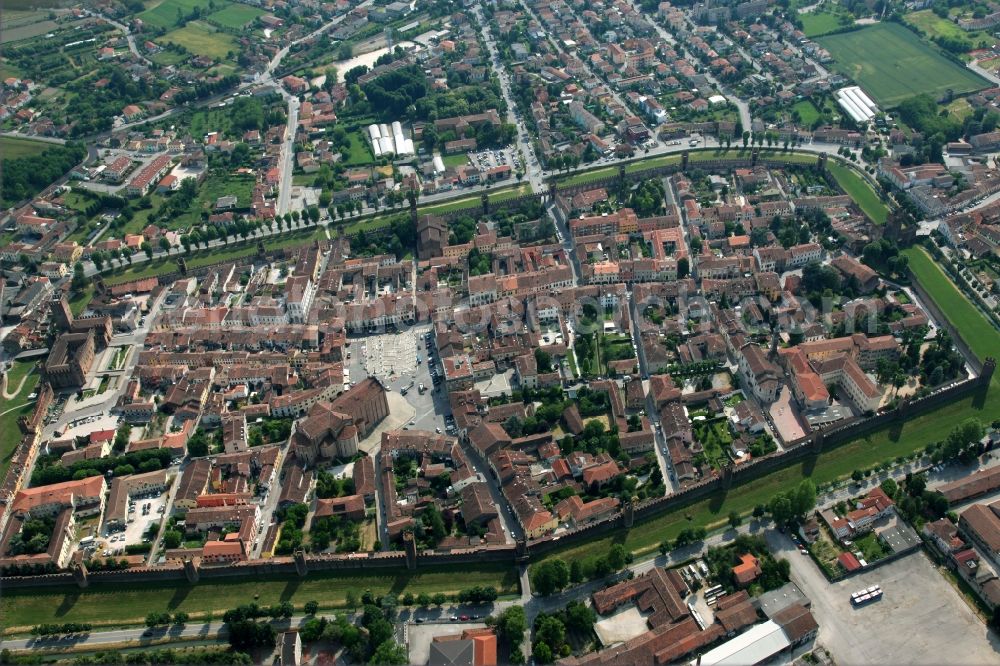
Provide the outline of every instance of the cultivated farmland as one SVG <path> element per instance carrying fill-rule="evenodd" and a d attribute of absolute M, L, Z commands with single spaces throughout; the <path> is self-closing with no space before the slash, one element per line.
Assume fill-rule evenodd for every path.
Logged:
<path fill-rule="evenodd" d="M 829 51 L 834 59 L 833 69 L 853 79 L 883 107 L 890 108 L 909 97 L 924 93 L 940 98 L 949 88 L 957 95 L 986 87 L 987 82 L 972 72 L 950 61 L 916 35 L 904 27 L 893 23 L 882 23 L 851 32 L 822 37 L 815 40 Z"/>

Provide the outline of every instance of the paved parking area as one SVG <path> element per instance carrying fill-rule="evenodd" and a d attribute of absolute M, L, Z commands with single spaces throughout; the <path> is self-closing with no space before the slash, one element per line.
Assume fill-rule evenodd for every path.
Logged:
<path fill-rule="evenodd" d="M 163 493 L 150 498 L 134 498 L 134 511 L 129 514 L 131 521 L 127 524 L 123 540 L 120 535 L 117 541 L 110 544 L 118 552 L 123 552 L 126 545 L 138 544 L 143 542 L 143 536 L 150 524 L 158 524 L 165 514 L 159 512 L 160 507 L 165 507 L 167 499 L 167 494 Z M 149 503 L 149 512 L 143 515 L 143 506 Z"/>
<path fill-rule="evenodd" d="M 834 584 L 829 584 L 809 557 L 800 556 L 788 538 L 769 530 L 767 537 L 773 548 L 792 563 L 792 579 L 812 601 L 812 609 L 820 626 L 818 642 L 828 648 L 838 664 L 952 664 L 975 665 L 1000 663 L 1000 641 L 971 610 L 958 591 L 953 588 L 921 550 L 868 572 Z M 884 589 L 883 600 L 855 609 L 849 601 L 852 591 L 878 584 Z"/>

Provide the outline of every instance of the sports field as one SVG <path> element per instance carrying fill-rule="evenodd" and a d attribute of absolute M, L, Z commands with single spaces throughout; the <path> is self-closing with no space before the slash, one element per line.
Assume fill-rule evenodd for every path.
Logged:
<path fill-rule="evenodd" d="M 235 38 L 230 34 L 218 31 L 215 27 L 201 21 L 192 21 L 182 28 L 169 32 L 161 38 L 162 41 L 171 42 L 183 46 L 192 54 L 205 56 L 217 60 L 226 60 L 228 52 L 234 52 L 238 50 Z"/>
<path fill-rule="evenodd" d="M 987 87 L 987 82 L 969 70 L 948 60 L 932 46 L 924 42 L 914 33 L 902 26 L 892 23 L 881 23 L 852 32 L 820 37 L 816 41 L 830 52 L 834 60 L 833 69 L 853 79 L 884 108 L 891 108 L 906 98 L 923 93 L 938 97 L 950 89 L 957 95 Z"/>
<path fill-rule="evenodd" d="M 179 15 L 184 16 L 190 15 L 194 7 L 200 7 L 204 15 L 208 13 L 208 0 L 163 0 L 159 2 L 152 2 L 146 3 L 148 9 L 136 16 L 145 23 L 157 27 L 169 29 L 177 25 Z M 224 10 L 229 3 L 223 0 L 219 0 L 214 3 L 216 10 Z"/>
<path fill-rule="evenodd" d="M 228 28 L 241 29 L 254 21 L 260 16 L 265 13 L 263 10 L 243 4 L 235 4 L 227 7 L 208 16 L 208 20 L 213 21 Z"/>

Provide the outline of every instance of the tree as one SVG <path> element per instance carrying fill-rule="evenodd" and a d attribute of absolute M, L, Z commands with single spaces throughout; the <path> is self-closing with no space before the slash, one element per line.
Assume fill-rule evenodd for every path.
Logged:
<path fill-rule="evenodd" d="M 682 257 L 677 263 L 677 275 L 678 279 L 683 279 L 687 277 L 690 270 L 689 265 L 689 261 L 687 257 Z"/>
<path fill-rule="evenodd" d="M 811 512 L 815 507 L 817 493 L 815 484 L 809 479 L 803 479 L 790 497 L 793 513 L 796 518 L 802 518 Z"/>
<path fill-rule="evenodd" d="M 153 249 L 151 244 L 147 241 L 143 241 L 140 246 L 140 249 L 147 255 L 147 260 L 151 260 L 153 255 Z"/>
<path fill-rule="evenodd" d="M 161 625 L 165 625 L 170 623 L 171 619 L 170 613 L 162 612 L 150 612 L 145 619 L 146 626 L 152 628 Z"/>
<path fill-rule="evenodd" d="M 794 515 L 791 502 L 785 495 L 780 494 L 772 498 L 768 508 L 776 524 L 780 525 L 788 523 Z"/>
<path fill-rule="evenodd" d="M 434 605 L 440 607 L 444 605 L 447 601 L 447 596 L 443 593 L 438 592 L 432 596 L 432 600 Z"/>
<path fill-rule="evenodd" d="M 164 532 L 163 541 L 164 547 L 170 549 L 178 548 L 182 542 L 183 536 L 178 530 L 168 530 Z"/>
<path fill-rule="evenodd" d="M 348 608 L 352 610 L 357 607 L 358 601 L 357 596 L 354 590 L 348 590 L 345 596 L 345 604 Z"/>
<path fill-rule="evenodd" d="M 532 587 L 539 596 L 548 596 L 566 587 L 569 581 L 569 567 L 563 560 L 557 558 L 535 565 L 530 578 Z"/>
<path fill-rule="evenodd" d="M 313 600 L 305 602 L 303 609 L 305 613 L 309 615 L 315 615 L 319 609 L 319 605 L 317 601 Z"/>
<path fill-rule="evenodd" d="M 431 605 L 432 601 L 431 596 L 426 593 L 421 593 L 416 597 L 416 602 L 419 607 L 425 608 Z"/>
<path fill-rule="evenodd" d="M 158 244 L 160 249 L 164 252 L 169 254 L 171 247 L 169 240 L 165 237 L 160 237 Z"/>
<path fill-rule="evenodd" d="M 373 664 L 398 665 L 404 665 L 408 663 L 408 655 L 405 647 L 398 644 L 391 640 L 386 640 L 378 645 L 372 655 L 368 663 Z"/>
<path fill-rule="evenodd" d="M 754 518 L 759 519 L 766 515 L 767 509 L 765 505 L 761 504 L 757 504 L 754 508 L 752 514 Z"/>
<path fill-rule="evenodd" d="M 546 643 L 539 643 L 533 647 L 533 654 L 535 662 L 542 664 L 547 664 L 553 661 L 552 651 Z"/>
<path fill-rule="evenodd" d="M 728 521 L 730 526 L 734 529 L 738 527 L 742 522 L 742 518 L 738 511 L 731 511 L 728 516 Z"/>
<path fill-rule="evenodd" d="M 864 477 L 863 471 L 855 469 L 851 474 L 851 478 L 854 482 L 859 483 Z"/>
<path fill-rule="evenodd" d="M 624 568 L 627 562 L 627 554 L 623 545 L 621 544 L 615 544 L 610 548 L 606 559 L 609 566 L 616 571 Z"/>
<path fill-rule="evenodd" d="M 523 641 L 524 633 L 527 629 L 527 622 L 525 613 L 523 607 L 515 605 L 507 608 L 496 617 L 495 622 L 495 627 L 499 638 L 505 642 L 511 651 Z"/>
<path fill-rule="evenodd" d="M 86 288 L 88 281 L 84 273 L 84 268 L 82 262 L 77 261 L 74 265 L 73 270 L 73 277 L 71 283 L 72 290 L 79 292 Z"/>
<path fill-rule="evenodd" d="M 189 619 L 189 613 L 181 611 L 174 614 L 173 619 L 173 623 L 176 625 L 185 625 Z"/>

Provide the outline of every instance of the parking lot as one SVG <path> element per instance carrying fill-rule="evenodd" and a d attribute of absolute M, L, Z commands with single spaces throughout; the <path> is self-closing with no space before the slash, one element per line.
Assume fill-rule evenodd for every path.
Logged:
<path fill-rule="evenodd" d="M 150 524 L 158 524 L 165 514 L 159 511 L 166 506 L 167 494 L 163 493 L 144 497 L 135 496 L 130 504 L 132 508 L 129 512 L 129 521 L 124 532 L 113 533 L 109 535 L 105 546 L 112 555 L 123 554 L 126 546 L 143 543 L 144 535 Z M 143 510 L 148 504 L 148 511 Z"/>
<path fill-rule="evenodd" d="M 488 149 L 477 152 L 469 153 L 468 158 L 473 165 L 483 170 L 505 165 L 509 165 L 512 169 L 516 169 L 518 165 L 518 160 L 516 155 L 516 151 L 513 147 L 508 145 L 500 149 Z"/>
<path fill-rule="evenodd" d="M 818 642 L 830 650 L 838 664 L 904 663 L 909 664 L 996 664 L 1000 658 L 1000 643 L 973 612 L 957 590 L 953 588 L 921 550 L 898 560 L 834 584 L 828 583 L 811 559 L 796 552 L 790 540 L 774 531 L 769 531 L 767 537 L 773 549 L 792 564 L 792 579 L 812 602 L 812 610 L 820 627 Z M 851 592 L 878 584 L 885 591 L 882 600 L 855 609 L 850 602 Z"/>

